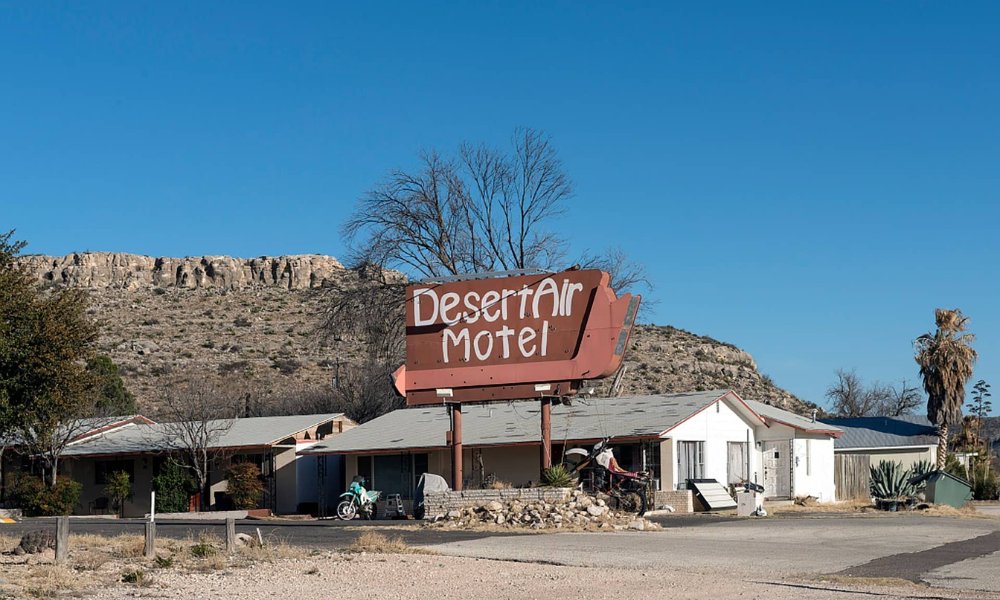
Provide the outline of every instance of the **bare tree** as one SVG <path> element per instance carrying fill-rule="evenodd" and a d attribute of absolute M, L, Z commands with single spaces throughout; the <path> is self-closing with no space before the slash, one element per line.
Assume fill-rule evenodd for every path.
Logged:
<path fill-rule="evenodd" d="M 366 363 L 360 365 L 346 365 L 341 369 L 334 385 L 318 387 L 309 387 L 275 390 L 267 393 L 268 403 L 254 403 L 251 411 L 244 416 L 266 416 L 300 414 L 343 413 L 360 424 L 404 406 L 405 402 L 393 389 L 391 376 L 395 367 L 381 363 L 374 364 Z"/>
<path fill-rule="evenodd" d="M 82 435 L 90 431 L 101 428 L 111 423 L 114 419 L 106 417 L 84 417 L 91 414 L 93 410 L 80 410 L 72 414 L 64 413 L 47 422 L 40 423 L 21 429 L 19 449 L 41 461 L 48 485 L 55 486 L 58 480 L 58 471 L 61 458 L 68 446 Z"/>
<path fill-rule="evenodd" d="M 916 408 L 920 406 L 923 402 L 923 398 L 919 390 L 916 386 L 910 386 L 904 378 L 899 387 L 890 387 L 890 394 L 889 401 L 884 412 L 888 416 L 900 416 L 913 414 Z"/>
<path fill-rule="evenodd" d="M 868 416 L 872 413 L 874 406 L 872 397 L 866 393 L 864 383 L 854 370 L 848 371 L 839 368 L 836 372 L 837 380 L 827 389 L 826 396 L 832 403 L 832 412 L 838 416 L 847 417 L 853 417 Z"/>
<path fill-rule="evenodd" d="M 169 449 L 183 458 L 183 464 L 191 470 L 201 492 L 201 510 L 208 506 L 207 492 L 211 464 L 220 458 L 222 450 L 217 443 L 231 428 L 240 409 L 241 394 L 224 391 L 219 385 L 211 382 L 188 381 L 168 387 L 163 395 L 159 416 Z"/>
<path fill-rule="evenodd" d="M 905 380 L 897 387 L 876 382 L 867 385 L 854 370 L 836 370 L 837 381 L 828 388 L 826 395 L 832 404 L 832 411 L 835 415 L 844 417 L 885 416 L 899 416 L 911 414 L 922 402 L 922 398 L 917 388 L 909 385 Z"/>
<path fill-rule="evenodd" d="M 619 295 L 624 292 L 637 291 L 641 289 L 651 289 L 652 285 L 648 277 L 645 266 L 637 262 L 629 256 L 619 247 L 613 247 L 600 254 L 594 255 L 587 253 L 581 258 L 580 263 L 583 268 L 595 268 L 609 273 L 611 277 L 610 285 Z M 645 305 L 649 300 L 644 300 Z"/>
<path fill-rule="evenodd" d="M 343 231 L 351 244 L 353 261 L 400 269 L 424 278 L 498 270 L 551 269 L 562 259 L 565 243 L 549 226 L 551 220 L 564 212 L 563 204 L 573 193 L 572 185 L 549 138 L 539 131 L 518 128 L 513 135 L 511 150 L 505 153 L 485 145 L 463 144 L 456 159 L 449 159 L 434 151 L 422 153 L 420 170 L 413 172 L 395 170 L 382 182 L 364 196 L 356 210 L 343 226 Z"/>

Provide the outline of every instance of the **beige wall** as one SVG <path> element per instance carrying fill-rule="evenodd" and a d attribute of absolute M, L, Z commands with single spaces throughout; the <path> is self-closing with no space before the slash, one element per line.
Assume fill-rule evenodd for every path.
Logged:
<path fill-rule="evenodd" d="M 837 450 L 835 454 L 858 454 L 869 455 L 873 466 L 877 465 L 882 460 L 902 463 L 902 468 L 907 469 L 917 462 L 923 460 L 930 461 L 933 465 L 936 461 L 937 449 L 935 445 L 934 447 L 893 449 L 889 448 L 862 450 Z"/>
<path fill-rule="evenodd" d="M 83 515 L 92 514 L 91 504 L 99 498 L 106 497 L 103 484 L 97 484 L 95 475 L 97 459 L 82 458 L 78 459 L 63 459 L 66 470 L 62 476 L 71 478 L 82 485 L 80 500 L 73 514 Z M 125 502 L 124 513 L 125 517 L 142 517 L 150 512 L 150 494 L 152 490 L 153 460 L 151 456 L 114 458 L 114 460 L 131 460 L 133 464 L 133 497 Z M 113 513 L 113 508 L 109 504 L 108 512 Z"/>
<path fill-rule="evenodd" d="M 276 513 L 281 514 L 293 514 L 297 511 L 298 497 L 295 447 L 291 448 L 273 448 L 274 458 L 276 498 Z"/>
<path fill-rule="evenodd" d="M 541 460 L 539 446 L 517 446 L 504 448 L 482 448 L 482 454 L 486 474 L 494 474 L 499 481 L 507 482 L 516 487 L 524 487 L 530 482 L 539 482 Z M 478 464 L 471 464 L 467 462 L 464 466 L 466 470 L 470 471 L 466 476 L 471 475 L 471 469 L 478 469 Z"/>

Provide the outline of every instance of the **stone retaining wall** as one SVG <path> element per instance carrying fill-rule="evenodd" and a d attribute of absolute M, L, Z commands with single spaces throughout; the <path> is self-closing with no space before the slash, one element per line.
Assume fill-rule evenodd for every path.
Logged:
<path fill-rule="evenodd" d="M 425 519 L 431 519 L 445 515 L 451 511 L 456 511 L 466 508 L 476 507 L 494 501 L 502 503 L 507 503 L 516 500 L 526 503 L 537 502 L 543 502 L 552 504 L 566 502 L 571 498 L 572 488 L 512 488 L 508 489 L 467 490 L 461 491 L 429 492 L 425 494 Z"/>
<path fill-rule="evenodd" d="M 655 506 L 650 509 L 659 509 L 659 506 L 668 505 L 674 508 L 675 512 L 680 513 L 690 513 L 694 512 L 693 494 L 691 490 L 677 490 L 675 491 L 659 491 L 655 492 Z"/>

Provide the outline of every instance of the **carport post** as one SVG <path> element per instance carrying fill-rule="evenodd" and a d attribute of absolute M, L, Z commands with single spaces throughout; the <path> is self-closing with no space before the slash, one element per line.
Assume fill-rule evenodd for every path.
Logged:
<path fill-rule="evenodd" d="M 541 398 L 541 466 L 542 472 L 552 466 L 551 422 L 551 398 Z"/>
<path fill-rule="evenodd" d="M 462 409 L 460 403 L 451 403 L 452 423 L 451 421 L 450 441 L 452 448 L 452 489 L 456 491 L 462 491 L 463 465 L 462 428 Z"/>

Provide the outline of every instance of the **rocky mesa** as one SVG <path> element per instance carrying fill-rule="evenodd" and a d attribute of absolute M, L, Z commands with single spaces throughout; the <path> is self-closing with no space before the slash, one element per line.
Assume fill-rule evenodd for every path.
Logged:
<path fill-rule="evenodd" d="M 92 252 L 61 256 L 26 256 L 22 259 L 43 286 L 71 286 L 89 290 L 92 298 L 91 312 L 103 325 L 98 349 L 114 359 L 144 410 L 154 410 L 164 387 L 179 377 L 241 378 L 274 389 L 294 390 L 328 388 L 344 367 L 361 362 L 366 352 L 359 341 L 346 335 L 322 337 L 316 334 L 333 291 L 358 285 L 366 274 L 344 267 L 335 257 L 318 255 L 242 258 L 211 256 L 178 258 Z M 638 325 L 627 353 L 620 394 L 644 394 L 730 388 L 751 399 L 763 401 L 807 415 L 812 407 L 774 384 L 769 378 L 760 374 L 751 355 L 733 345 L 668 326 Z M 611 392 L 610 380 L 601 383 L 604 392 Z"/>

